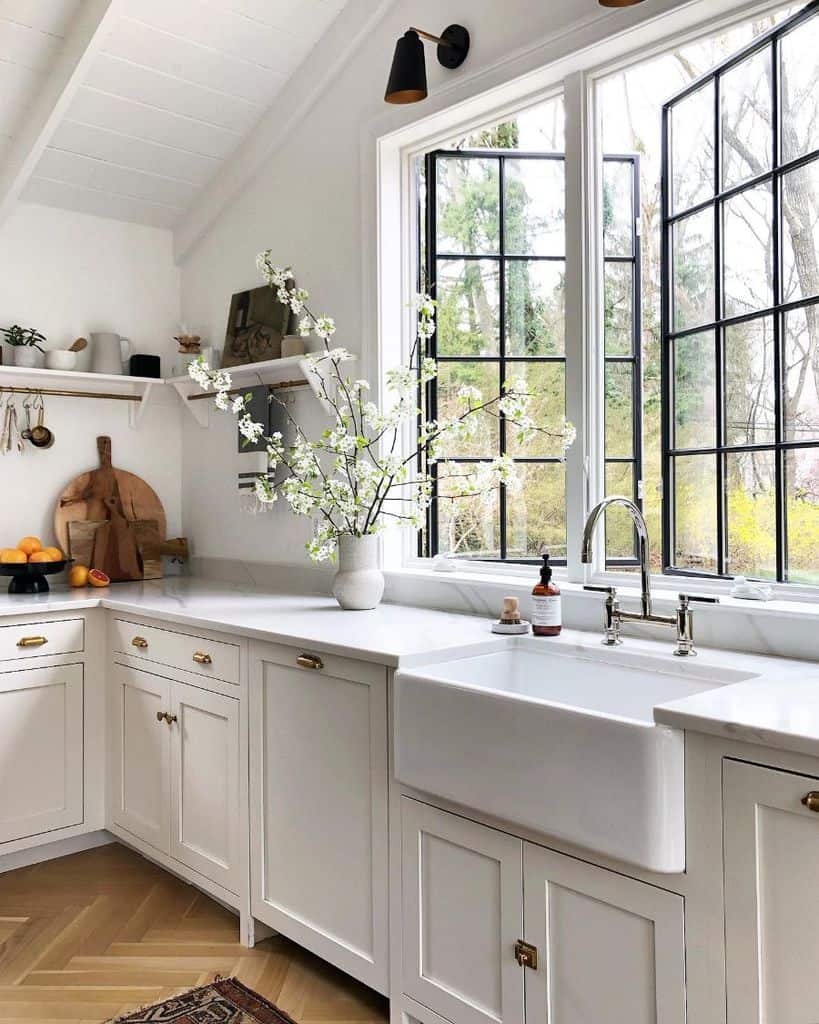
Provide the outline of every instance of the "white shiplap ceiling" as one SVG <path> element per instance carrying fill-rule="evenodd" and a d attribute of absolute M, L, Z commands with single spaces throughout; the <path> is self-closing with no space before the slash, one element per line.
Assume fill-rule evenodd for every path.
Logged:
<path fill-rule="evenodd" d="M 47 129 L 46 141 L 20 194 L 20 199 L 162 227 L 174 227 L 193 205 L 199 192 L 222 168 L 346 4 L 348 0 L 116 0 L 91 56 L 72 85 L 65 108 Z M 0 0 L 0 170 L 28 113 L 88 0 Z"/>

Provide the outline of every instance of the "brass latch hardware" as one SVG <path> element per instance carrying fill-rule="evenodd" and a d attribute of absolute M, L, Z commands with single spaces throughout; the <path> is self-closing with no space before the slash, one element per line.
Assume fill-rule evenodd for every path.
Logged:
<path fill-rule="evenodd" d="M 208 654 L 198 651 L 193 654 L 193 661 L 198 664 L 203 665 L 212 665 L 212 657 Z"/>
<path fill-rule="evenodd" d="M 42 636 L 22 637 L 17 643 L 17 647 L 24 648 L 39 647 L 45 645 L 47 642 L 47 638 Z"/>
<path fill-rule="evenodd" d="M 169 725 L 178 722 L 178 717 L 174 714 L 170 714 L 169 712 L 157 711 L 156 714 L 156 718 L 159 723 L 164 722 Z"/>
<path fill-rule="evenodd" d="M 131 640 L 131 645 L 137 648 L 143 649 L 148 647 L 148 641 L 144 638 L 140 636 L 136 636 Z"/>
<path fill-rule="evenodd" d="M 304 668 L 315 670 L 320 670 L 324 667 L 322 659 L 316 655 L 304 654 L 300 654 L 296 660 L 298 665 Z"/>
<path fill-rule="evenodd" d="M 535 970 L 538 968 L 538 952 L 537 947 L 526 942 L 520 938 L 515 945 L 515 957 L 518 963 L 523 967 Z"/>
<path fill-rule="evenodd" d="M 811 811 L 815 812 L 819 812 L 819 792 L 815 791 L 808 792 L 801 800 L 801 803 Z"/>

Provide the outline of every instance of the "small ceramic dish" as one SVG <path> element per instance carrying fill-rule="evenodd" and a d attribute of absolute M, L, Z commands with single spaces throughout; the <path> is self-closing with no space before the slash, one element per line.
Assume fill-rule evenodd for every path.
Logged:
<path fill-rule="evenodd" d="M 58 350 L 49 350 L 45 352 L 45 366 L 48 369 L 61 370 L 75 370 L 77 362 L 77 353 L 69 350 Z"/>

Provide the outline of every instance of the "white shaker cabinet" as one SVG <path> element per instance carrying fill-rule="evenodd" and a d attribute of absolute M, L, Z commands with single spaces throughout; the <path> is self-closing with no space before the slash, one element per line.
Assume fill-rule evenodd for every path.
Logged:
<path fill-rule="evenodd" d="M 727 1024 L 799 1024 L 819 1020 L 819 924 L 815 896 L 819 888 L 819 814 L 801 802 L 811 793 L 816 794 L 807 802 L 819 809 L 819 779 L 725 759 L 723 763 L 727 1009 Z"/>
<path fill-rule="evenodd" d="M 108 809 L 112 822 L 133 836 L 234 894 L 240 892 L 242 875 L 240 834 L 239 731 L 238 700 L 128 666 L 114 664 L 110 738 L 111 790 Z"/>
<path fill-rule="evenodd" d="M 402 838 L 403 971 L 405 994 L 448 1020 L 463 1024 L 521 1024 L 524 1012 L 524 977 L 514 957 L 515 944 L 523 934 L 522 840 L 405 797 L 401 800 Z"/>
<path fill-rule="evenodd" d="M 329 655 L 319 655 L 276 644 L 254 644 L 251 652 L 250 735 L 251 912 L 254 917 L 381 992 L 387 989 L 387 816 L 388 756 L 386 670 L 380 666 Z"/>
<path fill-rule="evenodd" d="M 405 797 L 402 801 L 403 987 L 409 998 L 457 1024 L 685 1024 L 684 910 L 682 897 Z"/>
<path fill-rule="evenodd" d="M 83 821 L 83 665 L 74 664 L 24 669 L 0 673 L 0 844 L 79 824 Z"/>
<path fill-rule="evenodd" d="M 686 1024 L 684 909 L 681 896 L 527 842 L 524 846 L 525 938 L 538 948 L 539 962 L 537 971 L 526 970 L 526 1024 Z"/>

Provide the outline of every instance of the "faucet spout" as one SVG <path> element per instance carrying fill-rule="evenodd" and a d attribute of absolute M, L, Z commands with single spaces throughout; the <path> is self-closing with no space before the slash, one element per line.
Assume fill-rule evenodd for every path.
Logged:
<path fill-rule="evenodd" d="M 585 524 L 581 555 L 582 564 L 591 564 L 593 556 L 593 539 L 596 527 L 601 516 L 612 505 L 622 506 L 628 511 L 633 521 L 638 540 L 638 553 L 641 575 L 641 611 L 644 618 L 652 615 L 652 604 L 650 584 L 650 549 L 647 525 L 639 507 L 630 498 L 615 495 L 606 497 L 593 508 Z"/>

